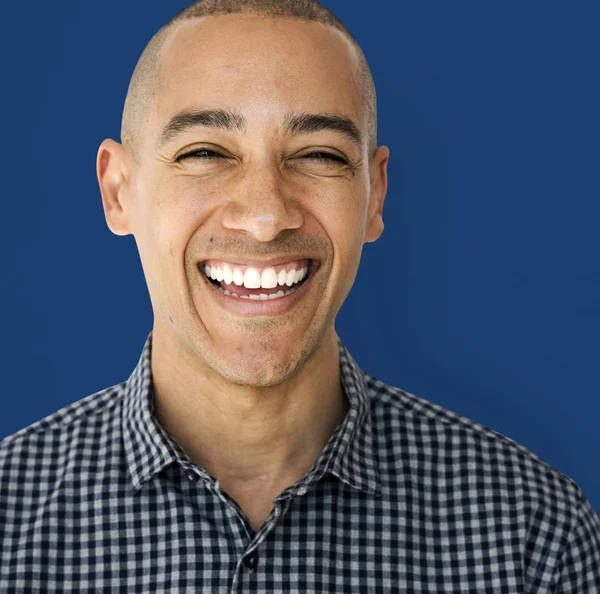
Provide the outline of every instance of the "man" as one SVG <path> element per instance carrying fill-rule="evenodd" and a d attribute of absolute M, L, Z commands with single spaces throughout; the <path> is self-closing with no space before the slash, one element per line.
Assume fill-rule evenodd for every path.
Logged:
<path fill-rule="evenodd" d="M 378 380 L 361 371 L 335 333 L 334 320 L 354 281 L 364 241 L 375 241 L 383 231 L 382 212 L 387 186 L 388 147 L 376 145 L 375 91 L 366 60 L 354 39 L 330 11 L 310 0 L 197 1 L 168 22 L 149 42 L 132 77 L 123 114 L 122 145 L 107 138 L 98 149 L 97 172 L 107 224 L 116 235 L 135 235 L 155 316 L 138 364 L 128 380 L 79 401 L 4 439 L 0 451 L 1 592 L 512 592 L 600 593 L 600 520 L 575 482 L 517 443 L 466 418 Z"/>

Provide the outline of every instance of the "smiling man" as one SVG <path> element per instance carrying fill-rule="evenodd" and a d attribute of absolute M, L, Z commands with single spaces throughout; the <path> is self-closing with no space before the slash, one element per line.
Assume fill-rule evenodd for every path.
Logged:
<path fill-rule="evenodd" d="M 361 48 L 338 19 L 318 3 L 308 0 L 230 0 L 196 2 L 174 17 L 151 40 L 136 66 L 125 102 L 120 143 L 106 138 L 97 152 L 97 172 L 107 225 L 115 235 L 134 235 L 151 298 L 155 321 L 130 379 L 85 398 L 2 440 L 0 452 L 0 592 L 38 592 L 468 592 L 600 592 L 600 521 L 576 483 L 519 444 L 475 422 L 372 377 L 360 369 L 336 334 L 334 320 L 355 279 L 363 245 L 381 236 L 389 149 L 376 143 L 375 88 Z"/>
<path fill-rule="evenodd" d="M 108 226 L 117 235 L 135 235 L 155 313 L 151 359 L 157 421 L 180 443 L 192 462 L 218 480 L 222 490 L 238 503 L 256 533 L 273 508 L 273 498 L 307 473 L 350 408 L 340 380 L 338 344 L 333 322 L 355 278 L 363 242 L 376 240 L 382 230 L 382 209 L 386 186 L 387 147 L 375 148 L 372 90 L 360 52 L 341 31 L 317 22 L 244 13 L 180 20 L 167 31 L 153 66 L 142 65 L 142 72 L 153 69 L 152 83 L 135 76 L 125 107 L 121 145 L 107 138 L 98 152 L 98 174 Z M 140 106 L 142 96 L 154 99 Z"/>

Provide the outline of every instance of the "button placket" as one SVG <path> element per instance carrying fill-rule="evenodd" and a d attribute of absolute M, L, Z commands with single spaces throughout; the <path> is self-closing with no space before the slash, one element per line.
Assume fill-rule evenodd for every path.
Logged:
<path fill-rule="evenodd" d="M 243 564 L 251 570 L 255 570 L 258 564 L 258 557 L 259 557 L 257 548 L 255 550 L 243 559 Z"/>

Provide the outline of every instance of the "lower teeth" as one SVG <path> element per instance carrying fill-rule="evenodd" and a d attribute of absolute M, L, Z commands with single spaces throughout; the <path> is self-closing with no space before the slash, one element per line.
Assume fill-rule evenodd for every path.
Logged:
<path fill-rule="evenodd" d="M 218 285 L 217 289 L 226 295 L 232 296 L 244 299 L 260 300 L 264 300 L 273 299 L 289 295 L 297 289 L 297 287 L 293 287 L 286 291 L 285 292 L 281 290 L 276 293 L 268 294 L 261 294 L 239 295 L 231 292 L 227 289 L 224 289 Z"/>

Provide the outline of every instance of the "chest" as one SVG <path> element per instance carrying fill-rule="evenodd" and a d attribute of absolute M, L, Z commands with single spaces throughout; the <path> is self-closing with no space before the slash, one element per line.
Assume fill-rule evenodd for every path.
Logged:
<path fill-rule="evenodd" d="M 239 490 L 222 488 L 229 496 L 233 498 L 240 507 L 248 519 L 255 532 L 259 531 L 265 521 L 274 509 L 273 501 L 286 487 L 259 490 L 255 489 L 253 490 L 245 489 Z"/>

